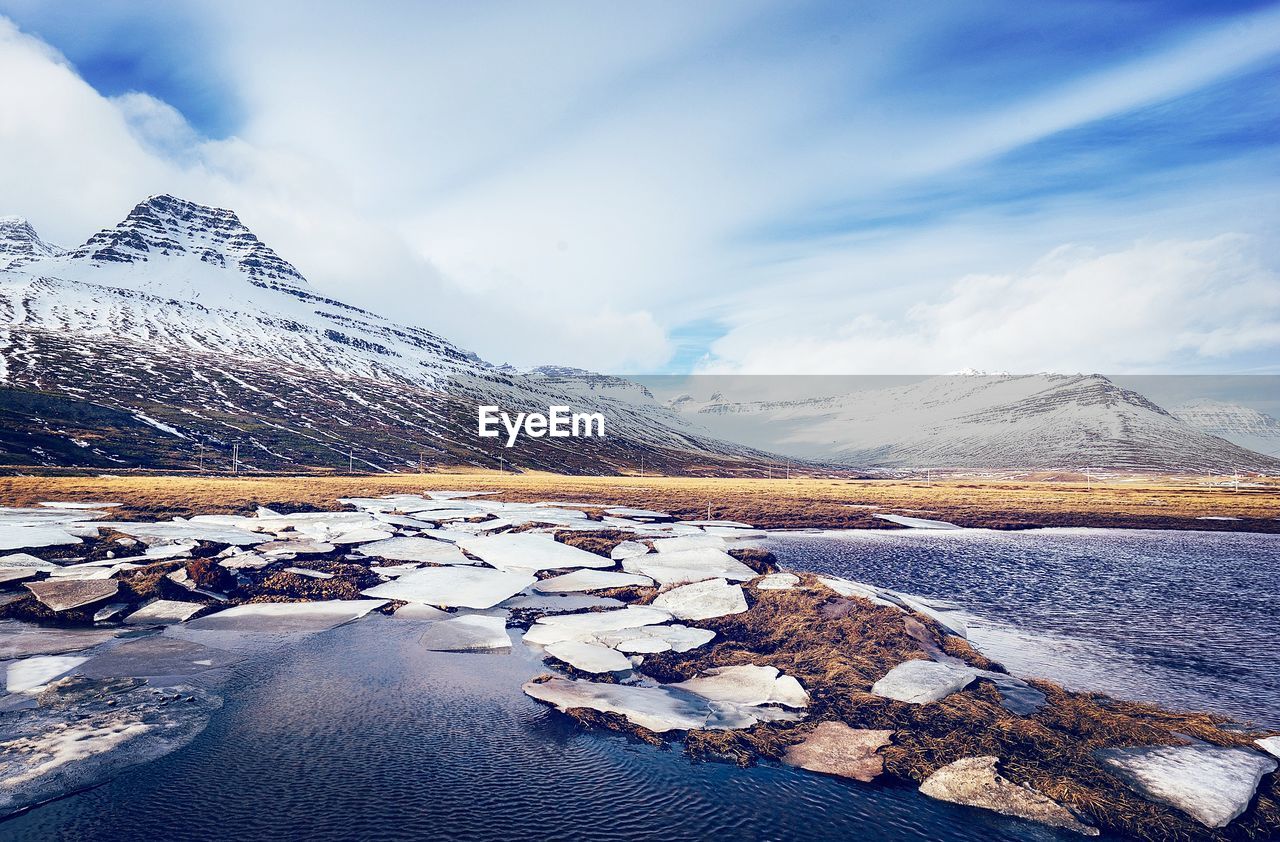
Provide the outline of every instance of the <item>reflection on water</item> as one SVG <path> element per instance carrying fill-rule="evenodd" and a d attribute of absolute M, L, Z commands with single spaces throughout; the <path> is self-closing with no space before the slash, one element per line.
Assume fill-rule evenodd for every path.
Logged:
<path fill-rule="evenodd" d="M 971 639 L 982 649 L 1017 673 L 1054 679 L 1071 687 L 1188 708 L 1212 710 L 1273 726 L 1280 725 L 1280 661 L 1274 641 L 1274 623 L 1280 600 L 1280 536 L 1248 533 L 1136 530 L 1047 529 L 1015 532 L 995 531 L 854 530 L 822 533 L 788 533 L 763 543 L 788 567 L 840 575 L 956 603 L 970 618 Z"/>
<path fill-rule="evenodd" d="M 717 763 L 691 764 L 678 749 L 655 749 L 617 735 L 583 731 L 572 722 L 522 695 L 519 684 L 544 668 L 535 656 L 518 643 L 507 655 L 464 655 L 427 652 L 415 643 L 422 630 L 416 623 L 374 616 L 266 653 L 259 652 L 233 668 L 225 690 L 227 705 L 189 748 L 124 774 L 107 785 L 55 802 L 0 825 L 4 839 L 122 840 L 127 839 L 383 839 L 782 840 L 1062 840 L 1069 837 L 1038 826 L 929 800 L 906 786 L 858 784 L 771 765 L 745 770 Z"/>

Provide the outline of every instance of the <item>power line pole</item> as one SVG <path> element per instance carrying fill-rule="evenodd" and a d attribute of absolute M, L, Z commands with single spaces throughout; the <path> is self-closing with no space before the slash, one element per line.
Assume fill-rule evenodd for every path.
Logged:
<path fill-rule="evenodd" d="M 238 441 L 233 442 L 233 474 L 238 475 L 239 459 L 239 449 L 240 445 Z"/>
<path fill-rule="evenodd" d="M 197 441 L 198 453 L 198 472 L 203 473 L 203 455 L 204 445 L 202 441 Z"/>
<path fill-rule="evenodd" d="M 349 467 L 348 472 L 353 474 L 353 448 L 349 447 Z"/>

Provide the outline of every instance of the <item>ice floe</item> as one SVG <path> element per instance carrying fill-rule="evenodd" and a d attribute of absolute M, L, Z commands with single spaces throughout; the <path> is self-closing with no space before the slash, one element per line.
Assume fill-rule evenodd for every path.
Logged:
<path fill-rule="evenodd" d="M 639 556 L 644 555 L 650 552 L 649 548 L 640 542 L 628 540 L 624 540 L 615 546 L 611 551 L 610 555 L 611 559 L 618 561 Z"/>
<path fill-rule="evenodd" d="M 16 550 L 77 544 L 82 543 L 82 539 L 57 526 L 29 526 L 0 523 L 0 550 Z"/>
<path fill-rule="evenodd" d="M 942 767 L 930 775 L 920 786 L 920 792 L 935 799 L 984 809 L 1092 836 L 1100 834 L 1097 829 L 1082 822 L 1071 810 L 1028 786 L 1013 783 L 996 772 L 998 758 L 993 756 L 964 758 Z"/>
<path fill-rule="evenodd" d="M 597 634 L 663 623 L 672 619 L 672 615 L 666 611 L 644 606 L 630 606 L 621 609 L 575 614 L 544 616 L 532 625 L 523 637 L 526 642 L 542 645 L 546 645 L 564 640 L 590 640 Z"/>
<path fill-rule="evenodd" d="M 352 621 L 386 604 L 386 599 L 368 599 L 364 600 L 335 600 L 318 602 L 250 603 L 232 607 L 189 621 L 186 625 L 188 629 L 277 633 L 317 632 Z"/>
<path fill-rule="evenodd" d="M 667 651 L 685 652 L 708 643 L 717 636 L 714 630 L 696 628 L 678 624 L 661 624 L 597 632 L 592 636 L 596 641 L 625 653 L 634 654 L 646 654 Z"/>
<path fill-rule="evenodd" d="M 79 579 L 49 579 L 44 581 L 24 584 L 26 588 L 43 604 L 52 611 L 64 611 L 85 606 L 105 600 L 116 595 L 120 586 L 115 580 Z"/>
<path fill-rule="evenodd" d="M 730 585 L 723 579 L 717 578 L 676 587 L 658 595 L 651 604 L 656 608 L 660 608 L 683 620 L 702 620 L 746 612 L 748 608 L 742 586 Z"/>
<path fill-rule="evenodd" d="M 546 645 L 545 652 L 583 672 L 598 674 L 627 671 L 632 667 L 631 661 L 619 651 L 599 644 L 576 640 L 566 640 Z"/>
<path fill-rule="evenodd" d="M 914 704 L 921 704 L 939 701 L 949 695 L 965 688 L 977 678 L 977 672 L 970 668 L 962 668 L 929 660 L 910 660 L 896 666 L 872 686 L 871 692 L 882 697 Z"/>
<path fill-rule="evenodd" d="M 362 545 L 355 551 L 362 556 L 398 561 L 429 563 L 438 565 L 473 564 L 454 544 L 428 537 L 397 537 Z"/>
<path fill-rule="evenodd" d="M 457 543 L 461 548 L 499 570 L 529 572 L 570 568 L 608 568 L 614 566 L 614 562 L 610 559 L 555 541 L 552 536 L 526 533 L 506 533 L 497 535 L 468 538 Z"/>
<path fill-rule="evenodd" d="M 796 574 L 782 572 L 762 576 L 751 583 L 757 590 L 792 590 L 799 584 L 800 580 Z"/>
<path fill-rule="evenodd" d="M 774 704 L 795 708 L 806 708 L 810 700 L 808 694 L 794 677 L 783 675 L 775 667 L 746 664 L 709 669 L 694 678 L 667 686 L 690 692 L 716 702 L 727 702 L 739 705 L 754 706 Z"/>
<path fill-rule="evenodd" d="M 404 574 L 396 579 L 362 591 L 365 596 L 430 604 L 439 607 L 457 607 L 479 609 L 490 608 L 524 590 L 536 581 L 532 575 L 470 566 L 426 568 Z"/>
<path fill-rule="evenodd" d="M 705 547 L 701 548 L 647 554 L 623 560 L 622 566 L 625 571 L 647 576 L 664 586 L 680 585 L 715 578 L 737 581 L 748 581 L 759 574 L 722 550 Z"/>
<path fill-rule="evenodd" d="M 51 681 L 71 671 L 89 659 L 85 656 L 71 655 L 41 655 L 27 658 L 9 663 L 6 670 L 6 690 L 11 693 L 30 692 L 41 688 Z"/>
<path fill-rule="evenodd" d="M 506 630 L 505 620 L 501 617 L 478 615 L 462 615 L 430 624 L 419 640 L 425 648 L 437 651 L 481 651 L 507 648 L 511 646 L 511 640 Z"/>
<path fill-rule="evenodd" d="M 1251 801 L 1262 777 L 1277 770 L 1277 760 L 1249 749 L 1222 747 L 1204 744 L 1192 745 L 1102 749 L 1094 752 L 1103 767 L 1145 798 L 1174 807 L 1210 828 L 1223 828 L 1245 811 Z"/>
<path fill-rule="evenodd" d="M 873 517 L 907 527 L 919 529 L 948 530 L 955 530 L 963 528 L 954 524 L 943 521 L 918 518 L 892 514 L 885 514 L 875 513 Z"/>
<path fill-rule="evenodd" d="M 612 571 L 589 569 L 580 569 L 572 572 L 541 580 L 533 586 L 534 590 L 544 593 L 565 593 L 606 589 L 629 586 L 651 587 L 654 583 L 652 579 L 639 575 Z"/>
<path fill-rule="evenodd" d="M 167 624 L 183 622 L 189 619 L 206 606 L 197 603 L 160 599 L 156 599 L 126 617 L 124 621 L 127 624 Z"/>

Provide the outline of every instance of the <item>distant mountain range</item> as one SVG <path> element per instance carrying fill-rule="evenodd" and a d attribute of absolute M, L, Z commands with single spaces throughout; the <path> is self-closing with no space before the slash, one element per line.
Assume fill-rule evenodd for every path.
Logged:
<path fill-rule="evenodd" d="M 123 221 L 67 251 L 44 242 L 26 221 L 8 216 L 0 226 L 0 391 L 0 460 L 15 464 L 227 468 L 236 450 L 245 469 L 290 470 L 309 466 L 393 470 L 440 464 L 530 468 L 566 472 L 613 473 L 639 466 L 680 473 L 764 470 L 769 456 L 715 439 L 635 385 L 570 370 L 522 372 L 493 366 L 429 331 L 400 324 L 316 292 L 297 270 L 247 229 L 234 213 L 163 195 L 139 203 Z M 606 415 L 604 439 L 522 439 L 513 449 L 475 435 L 479 404 L 545 413 L 552 404 Z"/>
<path fill-rule="evenodd" d="M 162 194 L 139 203 L 123 220 L 68 251 L 46 242 L 20 217 L 0 217 L 0 464 L 226 470 L 236 455 L 244 469 L 283 471 L 314 467 L 399 470 L 438 465 L 527 468 L 570 473 L 621 473 L 640 469 L 672 473 L 761 474 L 791 458 L 807 461 L 806 469 L 1108 469 L 1183 472 L 1276 471 L 1280 463 L 1239 445 L 1273 448 L 1278 422 L 1242 407 L 1200 402 L 1172 413 L 1100 376 L 943 376 L 887 388 L 784 401 L 738 401 L 722 396 L 661 402 L 643 385 L 626 378 L 552 365 L 526 370 L 494 365 L 423 328 L 406 326 L 320 293 L 290 264 L 245 227 L 236 214 Z M 606 438 L 522 439 L 513 449 L 476 435 L 477 405 L 494 404 L 510 412 L 544 412 L 554 404 L 606 416 Z"/>
<path fill-rule="evenodd" d="M 734 401 L 721 393 L 701 402 L 688 395 L 672 400 L 671 407 L 696 419 L 715 434 L 801 458 L 835 462 L 856 468 L 922 471 L 958 469 L 1025 470 L 1100 469 L 1181 473 L 1188 472 L 1277 471 L 1280 462 L 1226 439 L 1237 429 L 1265 430 L 1267 416 L 1206 412 L 1180 417 L 1100 375 L 995 375 L 965 374 L 933 377 L 885 388 L 865 388 L 835 396 L 780 401 Z"/>

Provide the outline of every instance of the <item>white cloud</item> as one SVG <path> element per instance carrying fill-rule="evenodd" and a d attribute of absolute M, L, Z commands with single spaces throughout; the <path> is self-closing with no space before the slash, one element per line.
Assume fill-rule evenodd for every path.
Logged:
<path fill-rule="evenodd" d="M 757 321 L 734 329 L 714 345 L 715 359 L 703 368 L 709 373 L 940 373 L 968 368 L 1022 372 L 1055 371 L 1122 373 L 1156 371 L 1174 362 L 1192 371 L 1235 353 L 1280 350 L 1280 276 L 1260 260 L 1250 239 L 1228 234 L 1207 240 L 1142 242 L 1109 253 L 1070 244 L 1057 248 L 1021 271 L 1006 275 L 965 275 L 933 299 L 923 300 L 896 315 L 884 316 L 863 311 L 821 331 L 787 318 Z"/>
<path fill-rule="evenodd" d="M 1130 238 L 1202 240 L 1226 230 L 1244 230 L 1242 205 L 1203 202 L 1202 194 L 1177 197 L 1200 215 L 1169 227 L 1155 207 L 1166 197 L 1145 197 L 1145 206 L 953 220 L 852 238 L 769 238 L 792 214 L 851 198 L 869 207 L 927 175 L 1131 107 L 1175 95 L 1248 66 L 1273 50 L 1276 15 L 1245 18 L 1250 27 L 1216 30 L 1152 47 L 1137 60 L 1006 100 L 983 113 L 972 107 L 928 112 L 878 99 L 876 82 L 910 59 L 913 39 L 926 29 L 942 31 L 952 13 L 868 16 L 837 43 L 777 28 L 782 13 L 772 6 L 732 2 L 638 6 L 415 4 L 393 9 L 319 2 L 304 16 L 288 5 L 230 2 L 192 8 L 246 117 L 234 138 L 208 141 L 170 104 L 143 93 L 102 98 L 42 42 L 19 33 L 0 17 L 0 212 L 27 214 L 51 240 L 71 245 L 122 216 L 142 196 L 166 191 L 231 208 L 322 291 L 432 330 L 495 361 L 559 363 L 614 371 L 659 369 L 672 348 L 668 331 L 691 321 L 720 321 L 732 332 L 717 348 L 721 365 L 811 371 L 802 349 L 835 355 L 824 362 L 849 370 L 840 349 L 866 335 L 883 335 L 856 370 L 924 365 L 930 371 L 980 364 L 975 358 L 934 368 L 948 340 L 942 319 L 975 326 L 981 315 L 963 310 L 978 295 L 946 290 L 957 274 L 990 275 L 968 283 L 980 290 L 1052 243 L 1075 240 L 1115 251 L 1116 229 Z M 1158 365 L 1160 352 L 1229 360 L 1245 327 L 1226 312 L 1174 343 L 1151 321 L 1131 328 L 1134 365 Z M 990 325 L 974 354 L 995 357 L 1018 343 Z M 956 311 L 930 314 L 912 303 L 944 298 Z M 933 350 L 892 336 L 903 329 Z M 1025 281 L 1004 292 L 1013 300 L 1025 293 Z"/>

